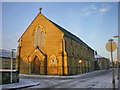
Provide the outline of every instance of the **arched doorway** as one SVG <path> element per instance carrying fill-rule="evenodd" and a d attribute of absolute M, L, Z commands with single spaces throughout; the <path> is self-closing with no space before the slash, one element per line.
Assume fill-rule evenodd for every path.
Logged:
<path fill-rule="evenodd" d="M 38 57 L 36 56 L 32 62 L 32 68 L 31 73 L 36 74 L 40 74 L 40 61 Z"/>

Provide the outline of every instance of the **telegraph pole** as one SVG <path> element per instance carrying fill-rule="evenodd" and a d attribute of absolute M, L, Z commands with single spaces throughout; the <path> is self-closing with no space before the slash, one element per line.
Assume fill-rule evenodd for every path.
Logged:
<path fill-rule="evenodd" d="M 13 62 L 13 51 L 11 51 L 11 76 L 10 74 L 11 77 L 10 81 L 12 84 L 12 68 L 13 64 L 12 66 Z"/>

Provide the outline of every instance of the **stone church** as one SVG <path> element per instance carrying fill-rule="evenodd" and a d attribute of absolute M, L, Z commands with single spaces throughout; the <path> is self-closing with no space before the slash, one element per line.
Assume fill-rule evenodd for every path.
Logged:
<path fill-rule="evenodd" d="M 29 74 L 51 75 L 67 75 L 78 74 L 82 73 L 89 72 L 92 70 L 94 70 L 94 50 L 91 48 L 79 38 L 73 34 L 63 28 L 57 24 L 47 18 L 40 12 L 35 18 L 23 34 L 18 41 L 17 60 L 18 65 L 17 67 L 20 71 L 20 73 Z"/>

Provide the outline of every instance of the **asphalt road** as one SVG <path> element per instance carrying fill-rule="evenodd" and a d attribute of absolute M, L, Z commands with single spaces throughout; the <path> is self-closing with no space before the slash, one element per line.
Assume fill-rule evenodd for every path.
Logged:
<path fill-rule="evenodd" d="M 32 79 L 26 78 L 26 80 L 32 80 L 34 82 L 39 82 L 40 84 L 41 85 L 25 88 L 23 88 L 23 90 L 27 89 L 40 88 L 52 88 L 50 89 L 57 88 L 89 88 L 87 89 L 96 88 L 112 88 L 112 71 L 110 70 L 107 71 L 93 74 L 85 75 L 81 77 L 73 79 L 36 79 L 38 78 Z M 118 80 L 114 80 L 116 81 L 115 85 L 116 83 L 116 88 L 118 88 Z M 117 78 L 116 75 L 116 70 L 115 73 L 115 79 Z"/>

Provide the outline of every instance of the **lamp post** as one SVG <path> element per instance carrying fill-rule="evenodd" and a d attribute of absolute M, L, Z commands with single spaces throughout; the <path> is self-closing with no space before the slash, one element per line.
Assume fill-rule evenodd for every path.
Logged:
<path fill-rule="evenodd" d="M 12 84 L 12 77 L 13 79 L 12 74 L 13 62 L 14 51 L 17 49 L 12 49 L 11 54 L 11 77 L 10 81 Z"/>
<path fill-rule="evenodd" d="M 119 45 L 117 43 L 117 78 L 119 81 L 119 51 L 118 47 Z M 119 38 L 119 36 L 117 35 L 115 35 L 114 38 Z"/>
<path fill-rule="evenodd" d="M 80 68 L 80 73 L 82 73 L 82 60 L 79 60 Z"/>

